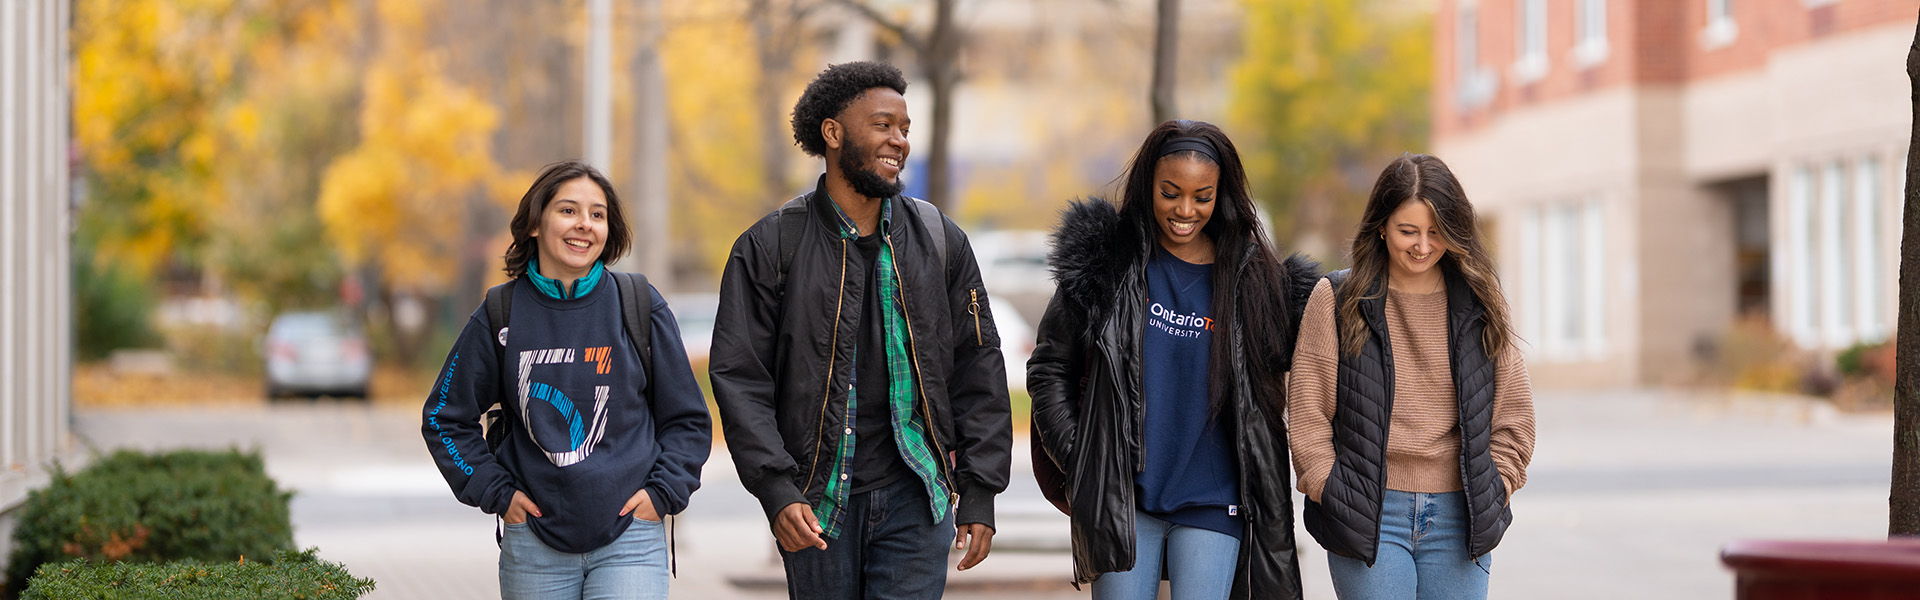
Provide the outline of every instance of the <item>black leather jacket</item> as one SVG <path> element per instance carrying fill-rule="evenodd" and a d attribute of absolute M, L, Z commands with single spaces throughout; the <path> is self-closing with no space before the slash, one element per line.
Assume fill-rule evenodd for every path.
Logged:
<path fill-rule="evenodd" d="M 777 210 L 755 223 L 734 244 L 722 277 L 710 362 L 711 379 L 728 447 L 745 487 L 758 498 L 770 519 L 796 501 L 817 506 L 829 475 L 855 365 L 852 359 L 863 314 L 867 274 L 849 269 L 851 242 L 840 239 L 836 213 L 827 194 L 817 188 L 806 197 L 807 212 L 784 218 L 807 218 L 785 278 L 784 302 L 779 291 L 780 217 Z M 916 415 L 930 415 L 937 453 L 953 457 L 946 470 L 959 501 L 955 524 L 981 523 L 993 527 L 993 500 L 1009 484 L 1011 428 L 1004 361 L 979 269 L 964 233 L 948 219 L 932 229 L 946 232 L 947 265 L 936 264 L 939 252 L 907 199 L 895 196 L 888 236 L 894 249 L 921 406 Z M 877 356 L 878 349 L 859 349 L 862 355 Z"/>
<path fill-rule="evenodd" d="M 1076 582 L 1090 582 L 1102 573 L 1130 570 L 1135 564 L 1135 476 L 1142 459 L 1143 384 L 1140 363 L 1146 288 L 1144 265 L 1151 247 L 1113 248 L 1120 218 L 1112 205 L 1098 199 L 1072 205 L 1055 234 L 1051 258 L 1058 287 L 1038 327 L 1038 342 L 1028 365 L 1029 390 L 1033 400 L 1033 434 L 1067 478 Z M 1275 403 L 1254 397 L 1239 326 L 1229 323 L 1233 340 L 1232 369 L 1237 382 L 1224 410 L 1230 410 L 1239 474 L 1241 505 L 1246 523 L 1231 598 L 1300 598 L 1301 588 L 1293 529 L 1290 469 L 1284 423 Z M 1283 264 L 1289 282 L 1287 315 L 1297 323 L 1318 274 L 1317 265 L 1296 256 Z M 1283 341 L 1290 356 L 1292 339 Z"/>

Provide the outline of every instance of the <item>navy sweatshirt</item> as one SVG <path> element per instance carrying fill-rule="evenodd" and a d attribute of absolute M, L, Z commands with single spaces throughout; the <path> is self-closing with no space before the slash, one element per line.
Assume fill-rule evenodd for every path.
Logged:
<path fill-rule="evenodd" d="M 624 532 L 634 517 L 618 514 L 635 491 L 646 489 L 659 515 L 680 513 L 699 484 L 699 473 L 710 452 L 712 429 L 709 413 L 688 361 L 673 316 L 657 290 L 651 290 L 652 382 L 622 322 L 618 286 L 608 277 L 579 299 L 560 300 L 548 297 L 523 277 L 515 286 L 505 343 L 506 366 L 498 363 L 495 344 L 501 343 L 483 305 L 473 313 L 454 345 L 424 407 L 423 434 L 435 462 L 459 501 L 494 514 L 504 514 L 516 489 L 528 495 L 544 516 L 529 518 L 530 528 L 543 543 L 561 552 L 582 553 L 605 546 Z M 489 452 L 479 424 L 481 413 L 497 400 L 505 409 L 508 434 L 496 452 Z"/>
<path fill-rule="evenodd" d="M 1239 538 L 1244 530 L 1237 512 L 1237 471 L 1223 417 L 1210 419 L 1209 362 L 1214 322 L 1211 318 L 1212 266 L 1186 263 L 1159 247 L 1147 265 L 1148 303 L 1143 343 L 1144 446 L 1142 470 L 1136 475 L 1141 511 L 1173 523 L 1221 532 Z"/>

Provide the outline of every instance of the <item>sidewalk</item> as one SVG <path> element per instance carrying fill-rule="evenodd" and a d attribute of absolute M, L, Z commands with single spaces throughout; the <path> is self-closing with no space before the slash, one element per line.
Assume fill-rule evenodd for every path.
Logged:
<path fill-rule="evenodd" d="M 1730 598 L 1733 578 L 1718 562 L 1719 547 L 1734 539 L 1883 539 L 1891 464 L 1891 416 L 1839 414 L 1819 403 L 1791 397 L 1696 395 L 1656 391 L 1612 391 L 1583 393 L 1542 392 L 1537 401 L 1539 443 L 1526 486 L 1515 495 L 1513 525 L 1495 556 L 1494 599 Z M 419 434 L 418 409 L 323 403 L 164 410 L 84 411 L 76 415 L 76 431 L 107 450 L 116 447 L 257 447 L 264 453 L 271 476 L 297 493 L 292 508 L 297 543 L 379 582 L 370 599 L 497 598 L 493 518 L 456 502 L 433 467 Z M 715 449 L 689 511 L 676 524 L 679 570 L 671 594 L 683 598 L 752 599 L 784 597 L 779 563 L 758 504 L 739 484 L 723 445 Z M 951 574 L 952 598 L 1084 598 L 1066 583 L 1071 576 L 1065 518 L 1039 497 L 1024 444 L 1015 450 L 1011 489 L 998 500 L 996 550 L 976 571 Z M 1301 527 L 1297 530 L 1307 599 L 1332 599 L 1324 554 Z"/>

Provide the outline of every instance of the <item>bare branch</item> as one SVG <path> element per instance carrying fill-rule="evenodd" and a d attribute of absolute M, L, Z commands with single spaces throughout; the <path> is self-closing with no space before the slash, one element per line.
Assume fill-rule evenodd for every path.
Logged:
<path fill-rule="evenodd" d="M 929 53 L 931 49 L 927 41 L 921 36 L 907 28 L 904 23 L 893 21 L 865 2 L 858 0 L 833 0 L 834 3 L 847 7 L 859 13 L 875 25 L 887 30 L 900 38 L 902 43 L 921 54 Z"/>

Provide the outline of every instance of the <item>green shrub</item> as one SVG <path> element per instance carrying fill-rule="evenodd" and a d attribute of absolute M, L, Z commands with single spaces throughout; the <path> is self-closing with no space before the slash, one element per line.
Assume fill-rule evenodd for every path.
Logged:
<path fill-rule="evenodd" d="M 63 562 L 76 558 L 139 563 L 154 563 L 186 559 L 222 561 L 243 557 L 254 562 L 270 559 L 275 551 L 293 549 L 288 502 L 293 494 L 277 490 L 274 481 L 265 474 L 260 455 L 232 450 L 217 452 L 190 450 L 151 454 L 122 450 L 73 475 L 56 465 L 49 486 L 31 493 L 20 514 L 7 573 L 9 590 L 17 593 L 40 564 Z"/>
<path fill-rule="evenodd" d="M 151 312 L 155 303 L 155 294 L 149 281 L 127 269 L 113 264 L 96 264 L 90 251 L 76 246 L 73 266 L 74 319 L 76 351 L 80 358 L 87 360 L 102 359 L 115 349 L 157 347 L 162 341 L 151 324 Z"/>
<path fill-rule="evenodd" d="M 1895 348 L 1891 340 L 1872 344 L 1856 344 L 1840 352 L 1836 357 L 1836 368 L 1843 377 L 1852 378 L 1876 377 L 1883 379 L 1890 385 L 1894 374 L 1894 364 Z"/>
<path fill-rule="evenodd" d="M 317 559 L 317 547 L 303 552 L 276 551 L 270 561 L 206 562 L 187 560 L 160 564 L 104 563 L 78 559 L 68 562 L 43 564 L 34 575 L 21 600 L 87 599 L 108 600 L 224 600 L 242 598 L 268 600 L 353 600 L 375 588 L 372 579 L 356 579 L 340 565 Z"/>

